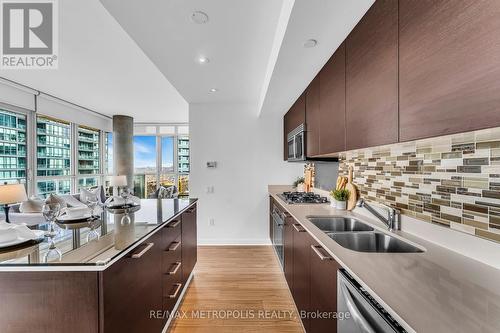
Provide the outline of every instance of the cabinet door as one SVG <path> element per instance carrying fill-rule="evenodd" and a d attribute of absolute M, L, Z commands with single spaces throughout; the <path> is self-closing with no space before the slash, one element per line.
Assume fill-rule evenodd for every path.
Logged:
<path fill-rule="evenodd" d="M 453 0 L 425 1 L 401 0 L 400 5 L 400 137 L 402 141 L 448 134 L 498 126 L 500 125 L 500 61 L 500 1 Z"/>
<path fill-rule="evenodd" d="M 332 313 L 337 311 L 337 272 L 340 267 L 334 259 L 318 244 L 315 244 L 309 248 L 310 250 L 310 311 L 316 311 Z M 309 324 L 309 332 L 314 333 L 333 333 L 337 332 L 337 323 L 336 319 L 329 319 L 311 318 Z"/>
<path fill-rule="evenodd" d="M 347 150 L 394 143 L 398 141 L 398 0 L 377 0 L 346 39 L 346 112 Z"/>
<path fill-rule="evenodd" d="M 284 274 L 290 290 L 293 290 L 293 223 L 293 219 L 288 216 L 285 220 L 283 230 L 284 264 Z"/>
<path fill-rule="evenodd" d="M 320 144 L 320 154 L 330 154 L 345 151 L 345 106 L 345 43 L 342 43 L 322 69 L 319 74 L 320 82 L 320 117 L 319 121 L 320 125 L 320 136 L 319 140 Z"/>
<path fill-rule="evenodd" d="M 306 231 L 300 224 L 296 223 L 293 226 L 293 285 L 292 294 L 299 313 L 303 311 L 308 312 L 310 307 L 310 251 L 313 240 Z M 309 331 L 309 319 L 303 318 L 302 320 L 305 330 Z"/>
<path fill-rule="evenodd" d="M 306 91 L 306 151 L 307 157 L 312 157 L 320 153 L 320 79 L 318 74 L 313 80 L 308 87 Z"/>
<path fill-rule="evenodd" d="M 196 219 L 197 212 L 196 205 L 189 209 L 189 210 L 182 214 L 182 255 L 183 277 L 183 284 L 185 284 L 195 265 L 197 261 L 197 217 Z"/>
<path fill-rule="evenodd" d="M 125 332 L 138 333 L 147 332 L 156 333 L 160 332 L 163 326 L 163 320 L 150 317 L 150 311 L 162 311 L 162 282 L 161 261 L 162 251 L 160 246 L 161 242 L 161 232 L 157 232 L 130 253 L 112 265 L 102 273 L 103 332 Z"/>
<path fill-rule="evenodd" d="M 284 119 L 284 159 L 287 160 L 288 145 L 287 142 L 287 134 L 297 127 L 305 122 L 305 91 L 298 98 L 287 113 L 285 114 Z"/>

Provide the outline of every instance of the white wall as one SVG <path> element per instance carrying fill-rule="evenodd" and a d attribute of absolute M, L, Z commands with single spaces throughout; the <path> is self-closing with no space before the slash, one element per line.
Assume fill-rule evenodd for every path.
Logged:
<path fill-rule="evenodd" d="M 189 104 L 191 169 L 190 174 L 190 196 L 199 198 L 198 225 L 198 243 L 203 244 L 269 244 L 268 196 L 267 184 L 291 184 L 294 179 L 303 173 L 303 163 L 288 163 L 283 161 L 283 135 L 282 116 L 269 114 L 258 117 L 257 106 L 245 104 Z M 206 161 L 217 161 L 217 168 L 211 169 L 206 167 Z M 214 187 L 214 193 L 207 193 L 207 187 Z M 214 219 L 215 225 L 209 226 L 210 217 Z"/>

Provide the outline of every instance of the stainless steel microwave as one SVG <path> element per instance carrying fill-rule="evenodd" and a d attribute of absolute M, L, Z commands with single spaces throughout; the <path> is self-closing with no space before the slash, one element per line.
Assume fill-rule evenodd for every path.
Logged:
<path fill-rule="evenodd" d="M 287 160 L 290 161 L 303 161 L 306 159 L 305 148 L 305 126 L 306 125 L 302 124 L 287 134 L 287 141 L 288 145 Z"/>

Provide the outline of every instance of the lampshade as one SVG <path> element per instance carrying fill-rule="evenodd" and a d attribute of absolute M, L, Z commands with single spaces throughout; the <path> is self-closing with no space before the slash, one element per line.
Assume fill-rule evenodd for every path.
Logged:
<path fill-rule="evenodd" d="M 27 200 L 27 194 L 26 196 L 25 186 L 22 184 L 8 184 L 4 185 L 0 185 L 0 204 L 10 204 L 22 202 Z"/>
<path fill-rule="evenodd" d="M 124 175 L 121 175 L 117 176 L 111 176 L 110 179 L 110 185 L 113 186 L 127 186 L 127 177 Z"/>

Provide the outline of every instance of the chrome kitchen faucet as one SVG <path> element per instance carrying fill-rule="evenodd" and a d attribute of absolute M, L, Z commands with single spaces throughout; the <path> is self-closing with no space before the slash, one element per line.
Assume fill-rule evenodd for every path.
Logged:
<path fill-rule="evenodd" d="M 384 204 L 377 204 L 387 210 L 387 218 L 383 216 L 363 199 L 362 198 L 358 200 L 357 205 L 359 207 L 364 207 L 386 225 L 389 231 L 400 230 L 401 226 L 400 225 L 400 211 L 394 208 Z"/>

